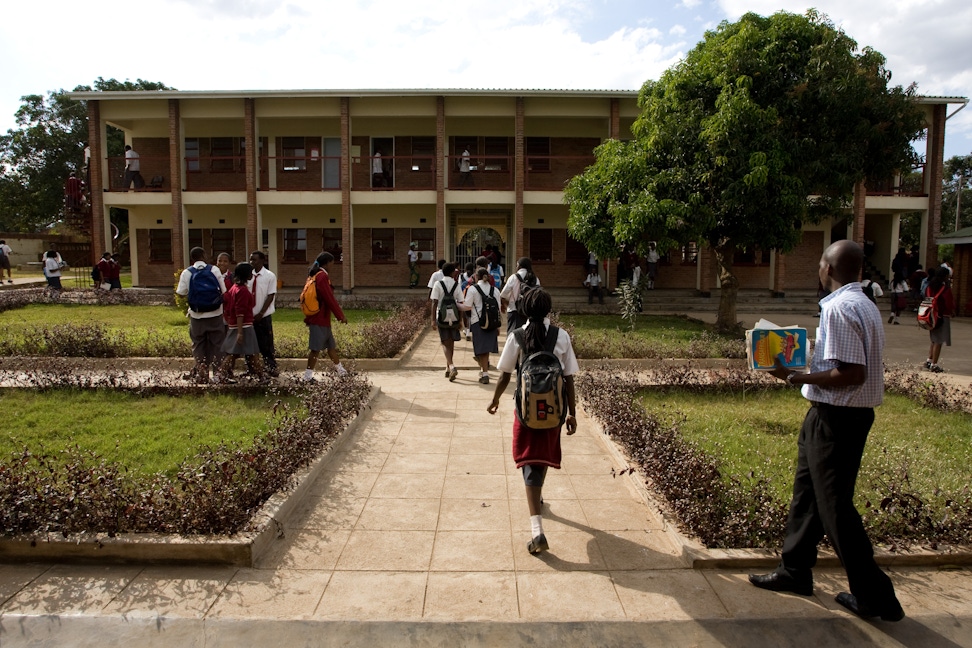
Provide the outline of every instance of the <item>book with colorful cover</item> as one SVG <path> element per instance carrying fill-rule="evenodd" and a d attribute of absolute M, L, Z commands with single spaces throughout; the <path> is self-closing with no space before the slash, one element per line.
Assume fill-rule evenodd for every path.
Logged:
<path fill-rule="evenodd" d="M 781 327 L 765 320 L 761 320 L 751 329 L 746 332 L 747 357 L 750 369 L 761 370 L 772 370 L 775 366 L 774 359 L 778 358 L 784 367 L 791 369 L 799 369 L 807 367 L 807 357 L 808 343 L 807 332 L 805 328 L 794 326 Z"/>

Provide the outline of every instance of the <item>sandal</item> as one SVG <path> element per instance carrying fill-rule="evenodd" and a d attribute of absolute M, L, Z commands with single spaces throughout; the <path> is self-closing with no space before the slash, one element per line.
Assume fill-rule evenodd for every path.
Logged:
<path fill-rule="evenodd" d="M 538 555 L 543 552 L 549 550 L 549 546 L 544 534 L 541 534 L 530 541 L 527 545 L 528 552 L 532 555 Z"/>

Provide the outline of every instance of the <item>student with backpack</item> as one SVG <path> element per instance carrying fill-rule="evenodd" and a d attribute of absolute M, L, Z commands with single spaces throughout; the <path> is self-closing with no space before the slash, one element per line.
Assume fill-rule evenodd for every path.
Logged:
<path fill-rule="evenodd" d="M 12 285 L 11 265 L 10 256 L 12 253 L 12 249 L 7 245 L 5 240 L 0 240 L 0 280 L 2 280 L 2 274 L 3 270 L 6 270 L 7 276 L 7 283 Z"/>
<path fill-rule="evenodd" d="M 184 377 L 206 385 L 210 380 L 210 367 L 215 367 L 225 336 L 225 329 L 222 321 L 223 307 L 223 295 L 226 289 L 218 268 L 207 263 L 205 257 L 205 251 L 198 246 L 190 250 L 191 265 L 182 272 L 176 291 L 178 295 L 188 297 L 189 336 L 192 342 L 192 351 L 195 364 L 193 370 Z"/>
<path fill-rule="evenodd" d="M 923 296 L 933 300 L 932 308 L 934 312 L 935 324 L 933 328 L 929 329 L 930 343 L 929 356 L 925 363 L 925 368 L 936 373 L 945 372 L 939 363 L 940 354 L 943 346 L 951 346 L 950 331 L 950 318 L 955 314 L 955 306 L 954 297 L 949 285 L 950 281 L 950 273 L 947 267 L 939 267 L 934 273 L 926 288 Z"/>
<path fill-rule="evenodd" d="M 877 298 L 882 297 L 884 293 L 879 284 L 871 280 L 871 274 L 865 271 L 862 275 L 861 285 L 862 291 L 868 299 L 874 303 L 877 303 Z"/>
<path fill-rule="evenodd" d="M 518 309 L 527 326 L 510 332 L 498 363 L 501 374 L 487 411 L 495 415 L 501 397 L 510 381 L 513 372 L 517 370 L 516 409 L 513 426 L 513 457 L 517 467 L 522 470 L 530 516 L 531 537 L 526 550 L 535 556 L 550 549 L 542 525 L 542 490 L 547 468 L 560 469 L 562 456 L 560 434 L 565 423 L 568 435 L 575 434 L 577 426 L 573 376 L 579 369 L 569 334 L 551 324 L 547 318 L 552 306 L 550 294 L 538 288 L 525 295 Z"/>
<path fill-rule="evenodd" d="M 507 314 L 507 329 L 508 333 L 523 325 L 525 318 L 518 317 L 518 303 L 523 295 L 532 290 L 540 287 L 540 282 L 532 270 L 532 261 L 527 257 L 523 257 L 518 260 L 517 269 L 507 280 L 501 292 L 502 305 Z"/>
<path fill-rule="evenodd" d="M 307 283 L 300 299 L 302 310 L 305 316 L 304 321 L 308 328 L 309 340 L 309 353 L 303 379 L 307 382 L 313 382 L 314 370 L 321 350 L 325 350 L 340 376 L 347 374 L 336 348 L 336 343 L 331 326 L 331 314 L 343 324 L 347 324 L 347 320 L 335 297 L 329 276 L 335 258 L 330 252 L 321 252 L 309 270 Z"/>
<path fill-rule="evenodd" d="M 480 367 L 480 383 L 489 384 L 489 353 L 498 353 L 498 333 L 501 326 L 499 300 L 499 292 L 491 285 L 489 271 L 484 267 L 478 267 L 475 273 L 476 282 L 470 286 L 466 292 L 463 308 L 469 310 L 470 328 L 472 335 L 474 355 Z"/>
<path fill-rule="evenodd" d="M 455 381 L 458 373 L 453 361 L 455 341 L 460 340 L 461 315 L 463 299 L 461 288 L 458 281 L 459 271 L 458 267 L 452 263 L 445 263 L 442 267 L 443 278 L 437 281 L 432 287 L 430 297 L 432 308 L 432 326 L 438 330 L 440 340 L 447 365 L 445 375 L 450 382 Z"/>

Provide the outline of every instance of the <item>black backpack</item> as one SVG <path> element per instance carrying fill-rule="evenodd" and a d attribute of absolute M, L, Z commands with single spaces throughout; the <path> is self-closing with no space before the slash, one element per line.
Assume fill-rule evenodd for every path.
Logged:
<path fill-rule="evenodd" d="M 862 290 L 866 297 L 867 296 L 870 301 L 876 303 L 876 299 L 874 293 L 873 285 L 874 285 L 873 281 L 869 281 L 868 285 L 862 285 Z"/>
<path fill-rule="evenodd" d="M 495 290 L 491 285 L 489 295 L 485 294 L 477 284 L 472 286 L 478 292 L 482 299 L 483 307 L 479 322 L 480 328 L 486 331 L 491 331 L 499 329 L 501 324 L 499 308 L 499 304 L 493 294 Z"/>
<path fill-rule="evenodd" d="M 566 393 L 566 386 L 560 361 L 553 353 L 559 334 L 559 329 L 552 325 L 548 328 L 542 351 L 525 356 L 525 329 L 517 329 L 513 334 L 519 346 L 521 361 L 517 370 L 517 380 L 515 394 L 516 416 L 524 426 L 536 430 L 550 430 L 562 426 L 567 416 Z"/>
<path fill-rule="evenodd" d="M 440 285 L 442 286 L 443 296 L 439 301 L 437 316 L 437 324 L 440 328 L 451 329 L 459 329 L 461 325 L 461 318 L 458 305 L 454 295 L 456 289 L 459 283 L 455 283 L 451 292 L 447 290 L 444 280 L 440 280 Z"/>
<path fill-rule="evenodd" d="M 195 312 L 211 312 L 221 307 L 223 303 L 223 297 L 220 285 L 221 279 L 212 272 L 213 265 L 206 264 L 205 268 L 199 269 L 193 266 L 188 269 L 190 273 L 188 296 L 189 309 Z"/>
<path fill-rule="evenodd" d="M 538 287 L 537 277 L 532 272 L 527 274 L 527 279 L 523 279 L 517 271 L 514 276 L 516 277 L 519 283 L 519 292 L 516 301 L 516 310 L 521 313 L 523 309 L 521 305 L 526 295 L 531 291 Z"/>

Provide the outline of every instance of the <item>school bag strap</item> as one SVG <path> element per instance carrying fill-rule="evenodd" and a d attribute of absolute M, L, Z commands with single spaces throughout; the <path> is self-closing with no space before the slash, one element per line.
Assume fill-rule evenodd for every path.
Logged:
<path fill-rule="evenodd" d="M 559 335 L 559 328 L 551 324 L 547 330 L 544 343 L 542 350 L 553 354 Z M 517 342 L 519 350 L 519 358 L 521 359 L 526 355 L 525 344 L 525 328 L 516 328 L 513 333 L 514 337 Z M 519 360 L 516 367 L 519 368 Z"/>

